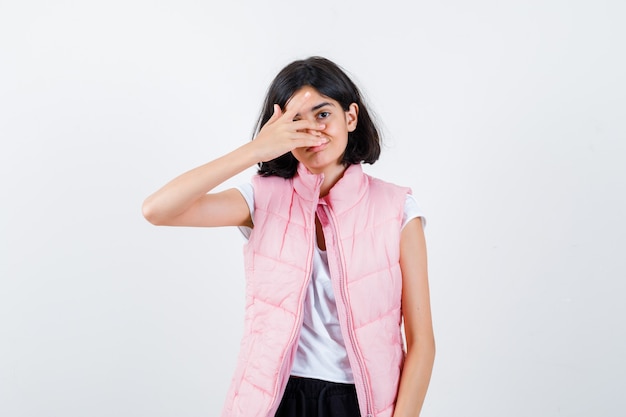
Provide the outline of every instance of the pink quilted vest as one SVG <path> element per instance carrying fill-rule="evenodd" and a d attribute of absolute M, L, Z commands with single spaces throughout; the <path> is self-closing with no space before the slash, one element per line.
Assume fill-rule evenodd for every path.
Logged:
<path fill-rule="evenodd" d="M 301 329 L 303 302 L 310 277 L 315 238 L 315 214 L 319 217 L 324 233 L 329 264 L 341 327 L 355 381 L 362 417 L 390 417 L 393 412 L 404 355 L 401 331 L 401 299 L 402 281 L 399 260 L 399 246 L 404 203 L 409 189 L 387 183 L 364 174 L 359 164 L 351 165 L 326 197 L 318 197 L 323 176 L 312 174 L 300 163 L 296 176 L 288 180 L 277 177 L 254 177 L 255 203 L 254 229 L 244 249 L 246 277 L 246 306 L 244 332 L 237 366 L 221 417 L 274 417 L 290 373 Z"/>

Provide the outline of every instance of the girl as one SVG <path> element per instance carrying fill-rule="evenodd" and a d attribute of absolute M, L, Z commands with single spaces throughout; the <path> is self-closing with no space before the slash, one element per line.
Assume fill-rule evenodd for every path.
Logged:
<path fill-rule="evenodd" d="M 363 174 L 361 163 L 374 163 L 380 155 L 380 137 L 356 86 L 335 63 L 316 56 L 287 65 L 271 83 L 256 129 L 254 140 L 219 158 L 179 176 L 145 200 L 142 211 L 147 220 L 156 225 L 193 226 L 238 226 L 247 238 L 244 253 L 246 276 L 246 308 L 244 334 L 238 361 L 222 417 L 306 417 L 310 416 L 351 417 L 418 417 L 429 383 L 435 351 L 431 319 L 423 217 L 409 190 Z M 216 193 L 209 193 L 219 184 L 257 163 L 260 168 L 250 184 Z M 405 351 L 401 330 L 403 320 L 406 343 Z"/>

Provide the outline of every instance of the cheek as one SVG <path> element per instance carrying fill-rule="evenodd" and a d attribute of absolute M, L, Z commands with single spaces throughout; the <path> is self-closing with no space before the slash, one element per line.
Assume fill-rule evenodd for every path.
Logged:
<path fill-rule="evenodd" d="M 302 161 L 302 156 L 304 152 L 301 148 L 296 148 L 291 151 L 292 155 L 300 162 Z"/>

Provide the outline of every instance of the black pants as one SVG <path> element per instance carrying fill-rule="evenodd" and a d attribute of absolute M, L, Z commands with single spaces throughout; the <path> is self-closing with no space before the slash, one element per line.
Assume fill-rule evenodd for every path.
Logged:
<path fill-rule="evenodd" d="M 350 384 L 337 383 L 308 378 L 290 377 L 284 394 L 275 417 L 360 417 L 360 413 L 358 403 L 355 386 Z"/>

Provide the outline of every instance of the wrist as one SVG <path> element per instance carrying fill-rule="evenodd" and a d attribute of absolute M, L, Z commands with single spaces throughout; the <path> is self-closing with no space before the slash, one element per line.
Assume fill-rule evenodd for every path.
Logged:
<path fill-rule="evenodd" d="M 240 160 L 246 161 L 246 165 L 249 167 L 257 164 L 262 161 L 262 157 L 256 144 L 252 141 L 248 142 L 238 148 L 237 151 L 240 155 L 237 155 L 242 159 Z"/>

